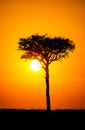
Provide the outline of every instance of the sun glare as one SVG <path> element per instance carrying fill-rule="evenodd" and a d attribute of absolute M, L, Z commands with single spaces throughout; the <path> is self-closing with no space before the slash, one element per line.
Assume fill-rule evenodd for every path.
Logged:
<path fill-rule="evenodd" d="M 31 70 L 37 72 L 38 70 L 39 72 L 42 66 L 38 60 L 36 59 L 34 60 L 32 60 L 30 64 L 30 66 Z"/>

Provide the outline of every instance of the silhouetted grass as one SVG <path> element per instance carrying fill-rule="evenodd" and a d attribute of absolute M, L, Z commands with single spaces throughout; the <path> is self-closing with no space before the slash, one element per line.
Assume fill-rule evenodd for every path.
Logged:
<path fill-rule="evenodd" d="M 23 125 L 29 127 L 27 128 L 31 128 L 30 130 L 35 127 L 36 129 L 40 129 L 41 130 L 41 128 L 52 128 L 50 127 L 55 128 L 53 127 L 59 128 L 64 127 L 64 128 L 69 126 L 70 127 L 74 126 L 77 127 L 77 126 L 82 128 L 83 127 L 84 129 L 85 119 L 85 110 L 53 110 L 49 111 L 43 110 L 30 110 L 14 109 L 0 109 L 0 123 L 4 123 L 5 124 L 6 122 L 9 127 L 11 123 L 13 125 L 11 126 L 16 126 L 17 123 L 20 127 Z"/>

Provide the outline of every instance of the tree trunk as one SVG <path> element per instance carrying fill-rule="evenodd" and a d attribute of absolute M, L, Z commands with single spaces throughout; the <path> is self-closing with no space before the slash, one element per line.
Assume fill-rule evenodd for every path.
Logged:
<path fill-rule="evenodd" d="M 49 69 L 47 64 L 46 69 L 46 104 L 47 110 L 51 110 L 50 104 L 50 100 L 49 87 Z"/>

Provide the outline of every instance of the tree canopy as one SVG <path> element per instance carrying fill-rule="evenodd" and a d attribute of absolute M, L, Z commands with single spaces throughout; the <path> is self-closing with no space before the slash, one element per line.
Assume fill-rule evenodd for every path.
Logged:
<path fill-rule="evenodd" d="M 38 59 L 41 63 L 43 68 L 46 69 L 46 65 L 48 64 L 48 66 L 51 62 L 59 60 L 64 57 L 68 56 L 69 51 L 73 51 L 75 47 L 75 44 L 73 43 L 74 42 L 66 38 L 58 37 L 51 38 L 47 35 L 41 35 L 35 34 L 37 35 L 32 35 L 27 38 L 20 38 L 19 43 L 18 41 L 19 45 L 18 49 L 23 51 L 23 53 L 21 57 L 21 58 L 32 59 Z"/>

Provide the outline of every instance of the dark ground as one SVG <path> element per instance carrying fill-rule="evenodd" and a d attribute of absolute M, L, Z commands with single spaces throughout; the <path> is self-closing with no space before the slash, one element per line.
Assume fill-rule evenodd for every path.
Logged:
<path fill-rule="evenodd" d="M 22 110 L 18 109 L 20 110 L 14 109 L 0 109 L 0 126 L 2 125 L 1 129 L 2 127 L 3 129 L 1 130 L 3 130 L 5 126 L 8 130 L 11 126 L 11 129 L 16 128 L 17 130 L 17 128 L 21 129 L 22 128 L 26 129 L 25 128 L 29 130 L 34 129 L 38 130 L 37 129 L 41 130 L 42 129 L 46 130 L 50 128 L 51 129 L 53 130 L 58 129 L 58 130 L 61 129 L 61 130 L 64 129 L 69 129 L 67 130 L 74 129 L 72 130 L 79 128 L 79 130 L 81 130 L 85 129 L 85 110 L 54 110 L 50 111 L 42 110 Z"/>

